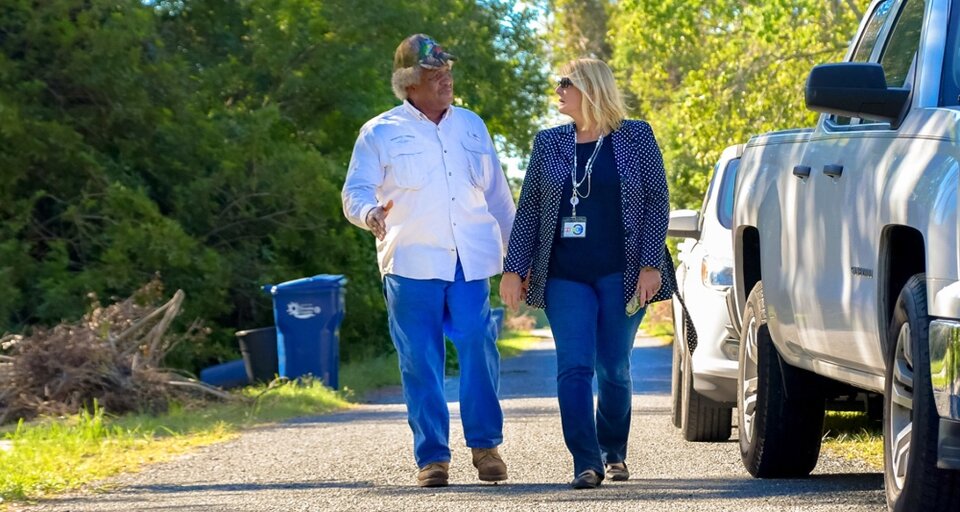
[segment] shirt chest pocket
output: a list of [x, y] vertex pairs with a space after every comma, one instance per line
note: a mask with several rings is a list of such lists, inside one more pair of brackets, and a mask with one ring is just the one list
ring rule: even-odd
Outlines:
[[462, 143], [467, 160], [470, 183], [476, 187], [483, 190], [488, 189], [494, 170], [494, 158], [492, 154], [485, 149], [483, 145], [472, 139], [467, 138], [462, 141]]
[[426, 185], [431, 168], [429, 164], [425, 150], [412, 143], [408, 143], [391, 147], [388, 152], [389, 159], [387, 171], [397, 186], [401, 188], [412, 189], [419, 189]]

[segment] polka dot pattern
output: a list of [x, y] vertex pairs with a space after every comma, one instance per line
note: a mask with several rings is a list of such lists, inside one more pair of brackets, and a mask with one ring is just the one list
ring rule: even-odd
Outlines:
[[[648, 266], [660, 268], [662, 287], [651, 302], [669, 298], [676, 289], [675, 274], [672, 260], [664, 244], [669, 218], [669, 196], [661, 153], [650, 125], [644, 121], [627, 120], [611, 136], [621, 187], [625, 243], [624, 304], [634, 295], [640, 270]], [[568, 124], [541, 131], [537, 134], [521, 192], [516, 218], [513, 227], [503, 270], [525, 276], [530, 272], [530, 283], [526, 302], [533, 307], [545, 308], [544, 293], [551, 251], [557, 227], [563, 181], [569, 179], [575, 148], [574, 125]]]

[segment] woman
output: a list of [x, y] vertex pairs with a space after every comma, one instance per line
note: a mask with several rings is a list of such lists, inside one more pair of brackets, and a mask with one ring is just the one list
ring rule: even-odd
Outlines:
[[[537, 133], [509, 244], [500, 291], [503, 302], [514, 311], [523, 298], [531, 306], [545, 308], [555, 338], [558, 362], [558, 394], [564, 440], [574, 459], [574, 488], [597, 488], [605, 476], [617, 481], [630, 478], [625, 461], [631, 411], [630, 352], [647, 303], [669, 297], [675, 288], [672, 263], [664, 246], [669, 212], [668, 193], [661, 153], [648, 123], [625, 119], [625, 109], [609, 66], [596, 59], [579, 59], [565, 65], [556, 90], [560, 111], [574, 122]], [[594, 414], [592, 384], [595, 370], [598, 381], [598, 407]]]

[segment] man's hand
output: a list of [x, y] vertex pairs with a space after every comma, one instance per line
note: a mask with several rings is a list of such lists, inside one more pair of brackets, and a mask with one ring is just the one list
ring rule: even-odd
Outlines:
[[522, 281], [518, 273], [511, 272], [503, 272], [500, 283], [500, 293], [501, 299], [504, 303], [512, 312], [516, 313], [520, 303], [525, 297], [528, 284], [526, 281]]
[[386, 225], [385, 221], [394, 204], [391, 199], [385, 206], [378, 206], [370, 210], [367, 215], [365, 221], [367, 225], [378, 240], [384, 240], [386, 233]]
[[649, 267], [642, 269], [638, 277], [636, 293], [639, 303], [641, 307], [645, 306], [650, 299], [658, 292], [661, 286], [661, 275], [659, 270]]

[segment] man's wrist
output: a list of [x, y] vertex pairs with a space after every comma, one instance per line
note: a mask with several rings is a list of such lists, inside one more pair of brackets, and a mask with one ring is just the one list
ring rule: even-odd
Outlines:
[[372, 205], [365, 208], [365, 210], [362, 214], [362, 218], [365, 225], [370, 226], [370, 216], [373, 211], [377, 208], [377, 205]]

